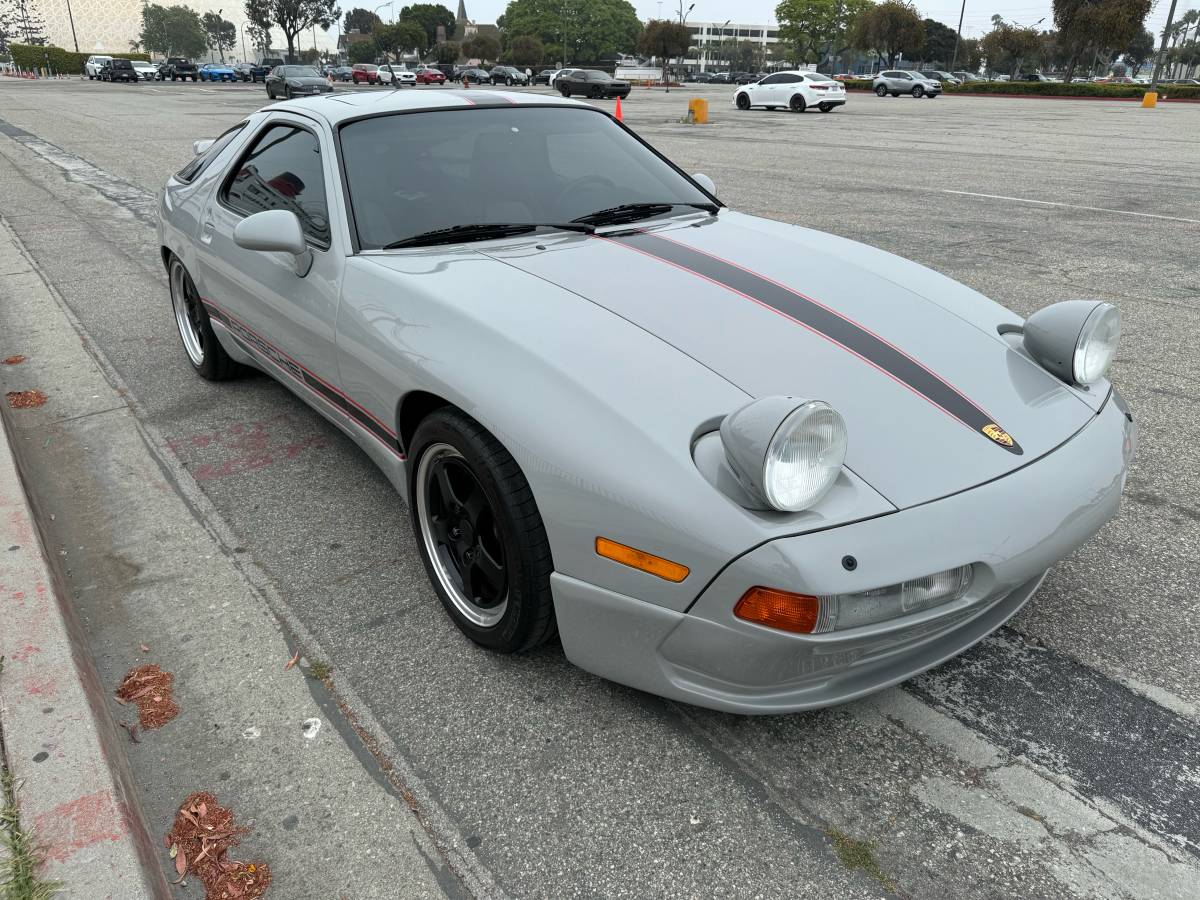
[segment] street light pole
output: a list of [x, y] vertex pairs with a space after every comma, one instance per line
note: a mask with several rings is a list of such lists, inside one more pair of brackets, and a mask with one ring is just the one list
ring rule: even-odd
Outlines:
[[66, 3], [75, 51], [78, 54], [79, 49], [70, 1], [71, 0], [66, 0]]
[[1155, 66], [1149, 91], [1156, 94], [1163, 59], [1166, 53], [1168, 39], [1173, 21], [1176, 8], [1176, 0], [1172, 0], [1162, 38], [1160, 49], [1155, 62]]
[[965, 6], [966, 0], [962, 0], [960, 15], [956, 37], [956, 41], [952, 57], [950, 69], [952, 74], [955, 69], [959, 47], [961, 40], [961, 36], [963, 21], [965, 13]]

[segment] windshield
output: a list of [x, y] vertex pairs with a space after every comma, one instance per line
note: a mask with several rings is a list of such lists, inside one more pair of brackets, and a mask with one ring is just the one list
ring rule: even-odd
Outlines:
[[[711, 203], [710, 199], [669, 165], [605, 115], [592, 109], [514, 107], [425, 112], [375, 117], [347, 124], [341, 130], [342, 158], [361, 249], [377, 249], [434, 229], [493, 222], [567, 222], [600, 210], [631, 203]], [[405, 166], [395, 166], [395, 159], [406, 159]]]
[[308, 66], [286, 66], [282, 68], [282, 75], [286, 77], [320, 77], [315, 68]]
[[611, 80], [607, 73], [596, 71], [588, 71], [586, 74], [587, 80], [600, 82]]

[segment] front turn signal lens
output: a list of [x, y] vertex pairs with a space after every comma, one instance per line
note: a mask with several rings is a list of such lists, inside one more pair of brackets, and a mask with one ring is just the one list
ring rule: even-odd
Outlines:
[[761, 587], [752, 587], [740, 598], [734, 609], [734, 615], [743, 620], [768, 627], [795, 633], [810, 634], [816, 630], [820, 614], [820, 601], [817, 597]]
[[602, 537], [596, 537], [595, 550], [598, 555], [622, 564], [648, 573], [674, 583], [682, 582], [689, 574], [689, 568], [683, 565]]

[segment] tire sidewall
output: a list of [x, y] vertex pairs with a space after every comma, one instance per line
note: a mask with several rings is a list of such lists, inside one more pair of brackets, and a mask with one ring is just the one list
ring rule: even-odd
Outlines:
[[[219, 376], [218, 368], [220, 363], [218, 355], [224, 352], [219, 343], [211, 324], [207, 309], [201, 301], [200, 306], [200, 330], [203, 340], [204, 357], [200, 365], [194, 364], [184, 347], [184, 358], [197, 373], [208, 380], [216, 380]], [[184, 277], [191, 281], [190, 274], [179, 258], [172, 256], [168, 269], [168, 279], [176, 266], [182, 269]], [[182, 336], [178, 332], [178, 325], [174, 319], [174, 309], [172, 304], [172, 322], [176, 327], [176, 332], [183, 346]]]
[[[536, 571], [534, 548], [519, 527], [508, 494], [494, 469], [495, 451], [486, 439], [482, 427], [464, 414], [450, 407], [433, 413], [420, 424], [409, 447], [408, 476], [410, 517], [415, 539], [430, 582], [451, 619], [473, 641], [490, 649], [507, 652], [523, 649], [540, 616], [540, 603], [549, 601], [549, 574]], [[417, 476], [423, 455], [431, 446], [440, 443], [448, 444], [456, 449], [483, 489], [498, 524], [505, 547], [508, 588], [507, 608], [499, 623], [490, 627], [482, 627], [464, 618], [440, 584], [422, 535], [417, 502]], [[536, 526], [544, 542], [545, 534], [539, 515]]]
[[884, 85], [880, 85], [875, 89], [875, 93], [881, 98], [885, 97], [889, 93]]

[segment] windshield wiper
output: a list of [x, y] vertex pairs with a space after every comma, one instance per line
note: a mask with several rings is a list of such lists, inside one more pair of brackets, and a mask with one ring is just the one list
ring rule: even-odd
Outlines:
[[387, 244], [382, 249], [395, 249], [408, 247], [427, 246], [513, 236], [530, 232], [540, 229], [552, 229], [592, 234], [595, 229], [593, 225], [576, 221], [567, 223], [474, 223], [433, 230]]
[[676, 207], [688, 207], [709, 212], [712, 215], [717, 215], [719, 208], [717, 204], [708, 202], [683, 202], [666, 201], [662, 202], [651, 202], [629, 203], [591, 213], [571, 220], [575, 223], [584, 223], [596, 226], [618, 224], [634, 221], [665, 213]]

